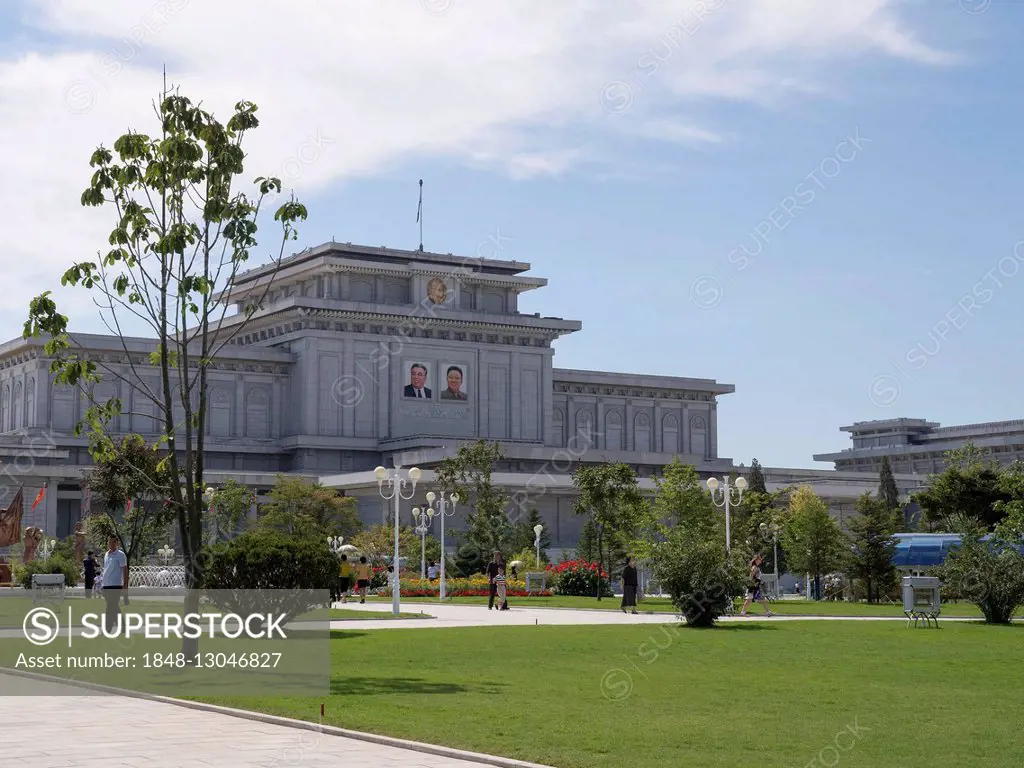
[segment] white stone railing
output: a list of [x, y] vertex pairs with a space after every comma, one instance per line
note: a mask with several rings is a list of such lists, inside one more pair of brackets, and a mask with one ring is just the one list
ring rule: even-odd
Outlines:
[[185, 569], [183, 565], [142, 565], [130, 567], [129, 578], [129, 588], [145, 587], [158, 588], [165, 588], [184, 587], [185, 581]]

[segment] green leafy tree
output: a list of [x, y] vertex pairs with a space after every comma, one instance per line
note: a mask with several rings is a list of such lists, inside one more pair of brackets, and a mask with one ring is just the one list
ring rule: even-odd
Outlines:
[[[603, 569], [605, 565], [605, 543], [621, 551], [622, 543], [634, 537], [641, 519], [643, 506], [647, 503], [639, 488], [637, 478], [632, 468], [623, 463], [607, 463], [595, 465], [580, 465], [573, 474], [573, 483], [579, 494], [575, 506], [575, 514], [588, 515], [596, 530], [596, 544], [598, 569]], [[596, 589], [597, 600], [601, 599], [601, 589]]]
[[509, 555], [513, 551], [515, 530], [508, 518], [507, 511], [510, 496], [492, 484], [492, 472], [496, 463], [504, 458], [499, 444], [480, 440], [472, 444], [460, 447], [456, 455], [445, 458], [436, 470], [436, 482], [441, 489], [449, 493], [457, 493], [462, 503], [470, 504], [472, 508], [467, 517], [466, 539], [468, 544], [474, 546], [486, 560], [490, 560], [489, 553], [497, 550]]
[[133, 433], [114, 443], [96, 458], [95, 468], [83, 478], [90, 490], [92, 498], [99, 501], [105, 512], [92, 514], [86, 520], [86, 534], [101, 549], [105, 549], [107, 538], [112, 535], [118, 539], [130, 565], [165, 540], [173, 514], [166, 502], [174, 479], [168, 471], [164, 453], [146, 442], [142, 436]]
[[821, 598], [821, 575], [841, 570], [848, 553], [846, 538], [836, 522], [830, 515], [825, 504], [809, 486], [799, 487], [791, 496], [789, 508], [786, 516], [782, 542], [789, 563], [795, 571], [815, 576], [816, 597]]
[[454, 562], [455, 569], [450, 573], [465, 577], [484, 572], [489, 559], [485, 557], [479, 548], [469, 543], [462, 543], [457, 547]]
[[239, 530], [250, 511], [254, 502], [254, 493], [249, 487], [230, 478], [224, 485], [215, 488], [204, 523], [206, 527], [206, 540], [208, 545], [232, 538]]
[[[356, 547], [359, 553], [367, 556], [371, 563], [378, 565], [391, 565], [393, 561], [394, 543], [394, 527], [390, 525], [375, 525], [361, 531], [353, 536], [349, 543]], [[421, 539], [411, 526], [402, 526], [399, 530], [399, 554], [406, 562], [408, 567], [418, 572], [421, 558]], [[440, 541], [431, 536], [427, 536], [427, 560], [438, 561], [440, 556]]]
[[764, 475], [758, 459], [754, 458], [751, 463], [750, 469], [747, 479], [749, 492], [753, 493], [764, 494], [768, 493]]
[[925, 520], [933, 527], [949, 532], [959, 532], [972, 529], [978, 525], [990, 532], [1005, 516], [1005, 504], [1013, 499], [1004, 489], [999, 464], [986, 458], [985, 454], [969, 442], [965, 447], [947, 453], [947, 466], [943, 472], [932, 477], [928, 488], [914, 496], [924, 514]]
[[693, 467], [683, 464], [677, 457], [655, 481], [656, 491], [651, 506], [655, 518], [673, 524], [667, 529], [665, 539], [653, 549], [654, 574], [690, 626], [712, 627], [743, 586], [744, 571], [739, 553], [728, 554], [726, 550], [724, 519], [718, 512], [710, 496], [701, 486], [699, 477]]
[[998, 531], [1001, 536], [1009, 541], [1019, 541], [1024, 540], [1024, 463], [1017, 461], [1002, 471], [1000, 477], [1000, 490], [1010, 498], [996, 502], [997, 512], [1004, 516], [999, 525]]
[[[89, 160], [94, 172], [80, 202], [87, 207], [109, 206], [116, 223], [107, 239], [110, 247], [95, 260], [75, 262], [61, 276], [61, 285], [87, 290], [128, 355], [127, 371], [94, 358], [69, 331], [68, 318], [60, 312], [49, 290], [31, 300], [23, 336], [48, 336], [45, 348], [56, 383], [80, 387], [91, 403], [76, 431], [88, 431], [94, 461], [112, 451], [120, 398], [98, 402], [92, 386], [102, 378], [122, 381], [122, 389], [133, 389], [133, 401], [142, 405], [140, 416], [153, 418], [167, 451], [165, 471], [172, 479], [168, 500], [177, 520], [186, 572], [185, 613], [198, 612], [203, 563], [203, 528], [209, 371], [221, 349], [243, 331], [267, 294], [288, 241], [296, 239], [295, 222], [306, 218], [306, 207], [292, 199], [277, 208], [272, 217], [283, 229], [279, 252], [261, 289], [241, 297], [233, 289], [257, 242], [257, 222], [264, 201], [281, 193], [280, 179], [257, 177], [255, 197], [236, 188], [244, 169], [243, 137], [259, 125], [255, 103], [239, 101], [226, 125], [188, 98], [165, 89], [155, 109], [159, 122], [155, 136], [131, 130], [114, 141], [113, 151], [100, 145]], [[153, 340], [147, 367], [129, 347], [128, 320], [146, 325]], [[198, 639], [184, 639], [182, 649], [188, 659], [196, 656]], [[221, 322], [234, 305], [240, 305], [239, 316]]]
[[[975, 462], [974, 472], [992, 471], [997, 475], [996, 485], [1000, 498], [992, 502], [993, 492], [986, 480], [955, 487], [959, 490], [958, 500], [975, 514], [969, 515], [944, 514], [945, 519], [959, 526], [960, 544], [951, 550], [941, 570], [941, 576], [950, 592], [975, 603], [981, 610], [987, 623], [1008, 624], [1019, 606], [1024, 604], [1024, 554], [1020, 551], [1024, 543], [1024, 465], [1018, 462], [1006, 468], [988, 464], [979, 471]], [[942, 489], [953, 485], [950, 479], [962, 476], [963, 467], [948, 467], [940, 477]], [[974, 488], [979, 497], [972, 500], [966, 495], [969, 488]], [[999, 519], [989, 535], [987, 521]], [[988, 501], [993, 505], [992, 514], [988, 514], [985, 505]]]
[[896, 570], [892, 563], [896, 542], [894, 535], [900, 526], [901, 518], [883, 497], [874, 497], [868, 492], [857, 499], [856, 508], [857, 515], [846, 523], [851, 535], [853, 547], [849, 570], [851, 578], [864, 579], [866, 586], [868, 602], [876, 602], [880, 594], [884, 594], [893, 588], [896, 582]]
[[582, 527], [580, 533], [575, 550], [577, 558], [591, 562], [595, 562], [597, 558], [597, 526], [591, 518], [587, 518]]
[[716, 509], [709, 494], [701, 485], [699, 476], [693, 466], [683, 464], [678, 457], [674, 457], [671, 463], [665, 467], [661, 476], [654, 478], [656, 490], [651, 507], [654, 514], [658, 520], [678, 526], [717, 526], [717, 518]]
[[525, 519], [514, 525], [514, 536], [511, 546], [512, 552], [519, 552], [526, 549], [535, 550], [536, 535], [534, 531], [535, 525], [542, 525], [540, 544], [542, 552], [551, 547], [551, 537], [547, 526], [543, 524], [540, 514], [536, 508], [531, 508]]
[[878, 497], [884, 502], [887, 509], [892, 510], [896, 510], [900, 509], [899, 491], [895, 481], [890, 462], [888, 456], [883, 456], [880, 471], [880, 483], [878, 493]]
[[278, 475], [257, 524], [260, 528], [277, 530], [295, 536], [310, 536], [325, 539], [329, 536], [339, 536], [349, 537], [358, 532], [361, 526], [354, 498], [342, 496], [337, 490], [324, 487], [317, 482], [283, 475]]

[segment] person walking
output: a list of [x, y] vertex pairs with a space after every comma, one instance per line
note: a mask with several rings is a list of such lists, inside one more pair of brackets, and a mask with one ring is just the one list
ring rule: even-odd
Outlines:
[[627, 613], [627, 607], [632, 608], [632, 614], [637, 615], [638, 613], [636, 606], [637, 602], [637, 590], [638, 584], [635, 558], [629, 557], [626, 564], [622, 572], [622, 578], [623, 596], [621, 606], [623, 613]]
[[366, 592], [369, 587], [372, 576], [372, 572], [365, 556], [361, 556], [359, 562], [354, 568], [355, 574], [357, 591], [360, 597], [360, 604], [365, 603]]
[[489, 588], [489, 592], [488, 609], [491, 610], [494, 606], [497, 590], [495, 579], [498, 574], [499, 568], [503, 568], [504, 564], [502, 556], [500, 551], [494, 550], [492, 561], [486, 566], [486, 575], [488, 576]]
[[494, 580], [496, 599], [499, 610], [505, 610], [507, 607], [507, 581], [505, 573], [505, 568], [500, 565]]
[[766, 616], [774, 616], [765, 597], [761, 594], [761, 571], [760, 567], [763, 563], [764, 559], [762, 555], [758, 554], [751, 559], [748, 575], [748, 585], [746, 598], [741, 610], [740, 616], [746, 616], [748, 608], [753, 601], [759, 601], [764, 609]]
[[120, 597], [124, 594], [127, 605], [128, 573], [127, 557], [124, 552], [120, 549], [118, 537], [111, 534], [108, 538], [108, 549], [105, 555], [101, 579], [103, 594], [106, 601], [106, 610], [104, 620], [104, 626], [107, 633], [112, 634], [118, 631], [121, 614], [119, 606]]
[[93, 556], [93, 551], [89, 549], [87, 556], [83, 562], [84, 574], [84, 585], [86, 597], [89, 597], [94, 590], [95, 586], [96, 566], [96, 562]]
[[438, 566], [436, 565], [434, 561], [430, 561], [426, 571], [428, 580], [432, 582], [433, 581], [437, 580], [439, 572]]
[[337, 586], [338, 595], [342, 603], [347, 603], [348, 598], [352, 587], [352, 579], [354, 570], [352, 564], [348, 559], [346, 554], [342, 554], [339, 566], [339, 574]]

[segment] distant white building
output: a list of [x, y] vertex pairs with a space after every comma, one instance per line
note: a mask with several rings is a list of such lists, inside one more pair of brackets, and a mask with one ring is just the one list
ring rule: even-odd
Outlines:
[[897, 418], [893, 419], [858, 422], [839, 429], [850, 434], [854, 446], [834, 453], [818, 454], [813, 457], [816, 461], [834, 462], [835, 469], [854, 472], [879, 472], [883, 457], [888, 456], [894, 473], [923, 476], [922, 482], [927, 479], [927, 475], [941, 472], [946, 466], [944, 455], [947, 451], [962, 448], [969, 442], [988, 453], [991, 458], [1004, 464], [1024, 459], [1024, 420], [1015, 420], [945, 427], [922, 419]]

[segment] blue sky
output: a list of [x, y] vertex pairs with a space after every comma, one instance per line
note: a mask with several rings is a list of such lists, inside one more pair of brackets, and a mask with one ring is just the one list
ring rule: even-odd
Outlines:
[[[499, 56], [476, 39], [475, 55], [503, 62], [437, 72], [449, 91], [431, 91], [433, 50], [409, 57], [385, 47], [346, 66], [346, 77], [324, 88], [360, 92], [365, 105], [341, 121], [325, 98], [298, 99], [294, 87], [274, 91], [263, 66], [219, 80], [186, 42], [185, 23], [198, 24], [200, 0], [193, 0], [158, 33], [151, 33], [111, 87], [93, 85], [96, 107], [61, 131], [111, 140], [127, 121], [143, 121], [154, 59], [177, 62], [187, 92], [213, 91], [212, 100], [251, 97], [290, 126], [267, 137], [295, 144], [322, 129], [321, 155], [294, 182], [310, 212], [298, 248], [328, 240], [416, 248], [417, 180], [425, 179], [425, 248], [467, 254], [498, 233], [506, 239], [500, 257], [530, 262], [550, 286], [522, 296], [522, 310], [582, 320], [584, 329], [556, 343], [556, 366], [712, 378], [737, 386], [719, 402], [719, 451], [737, 462], [796, 467], [816, 466], [810, 455], [847, 447], [840, 424], [903, 415], [951, 424], [1023, 417], [1017, 384], [1024, 371], [1018, 350], [1024, 280], [1024, 223], [1019, 204], [1024, 165], [1019, 147], [1024, 4], [995, 1], [972, 15], [955, 2], [874, 2], [928, 51], [900, 55], [871, 46], [836, 53], [777, 45], [766, 60], [764, 45], [726, 27], [749, 9], [737, 2], [722, 8], [684, 44], [737, 48], [734, 57], [707, 66], [700, 84], [686, 81], [694, 61], [675, 51], [651, 74], [637, 61], [660, 48], [666, 25], [638, 14], [557, 49], [540, 24], [509, 29]], [[34, 2], [0, 13], [1, 116], [45, 117], [83, 65], [75, 56], [99, 56], [126, 31], [104, 32], [111, 19], [68, 1], [65, 18], [44, 17]], [[49, 153], [46, 163], [78, 164], [73, 175], [47, 177], [50, 199], [77, 197], [87, 177], [85, 145]], [[438, 34], [439, 25], [483, 23], [457, 3], [446, 12], [391, 27], [394, 37]], [[107, 222], [74, 218], [48, 247], [92, 252]], [[24, 270], [33, 293], [54, 283], [65, 256]], [[15, 78], [32, 74], [50, 100], [21, 104]], [[22, 309], [8, 306], [0, 316], [6, 338], [17, 335]], [[736, 249], [755, 250], [758, 229], [765, 234], [757, 257], [738, 270]], [[890, 41], [881, 16], [874, 16], [868, 34]], [[378, 30], [377, 20], [352, 16], [351, 29]], [[525, 67], [534, 67], [530, 89], [521, 89], [514, 77]], [[15, 184], [33, 185], [31, 166], [15, 168]], [[95, 320], [84, 305], [72, 319], [97, 331]], [[284, 40], [284, 59], [299, 55], [306, 47]], [[64, 27], [73, 21], [94, 32], [85, 38]], [[318, 73], [304, 71], [302, 88], [312, 88]], [[29, 51], [39, 51], [45, 65], [25, 63]], [[837, 48], [854, 35], [836, 27]], [[806, 204], [784, 213], [787, 196]], [[392, 140], [390, 130], [400, 122], [406, 132]], [[275, 157], [265, 144], [253, 153]]]

